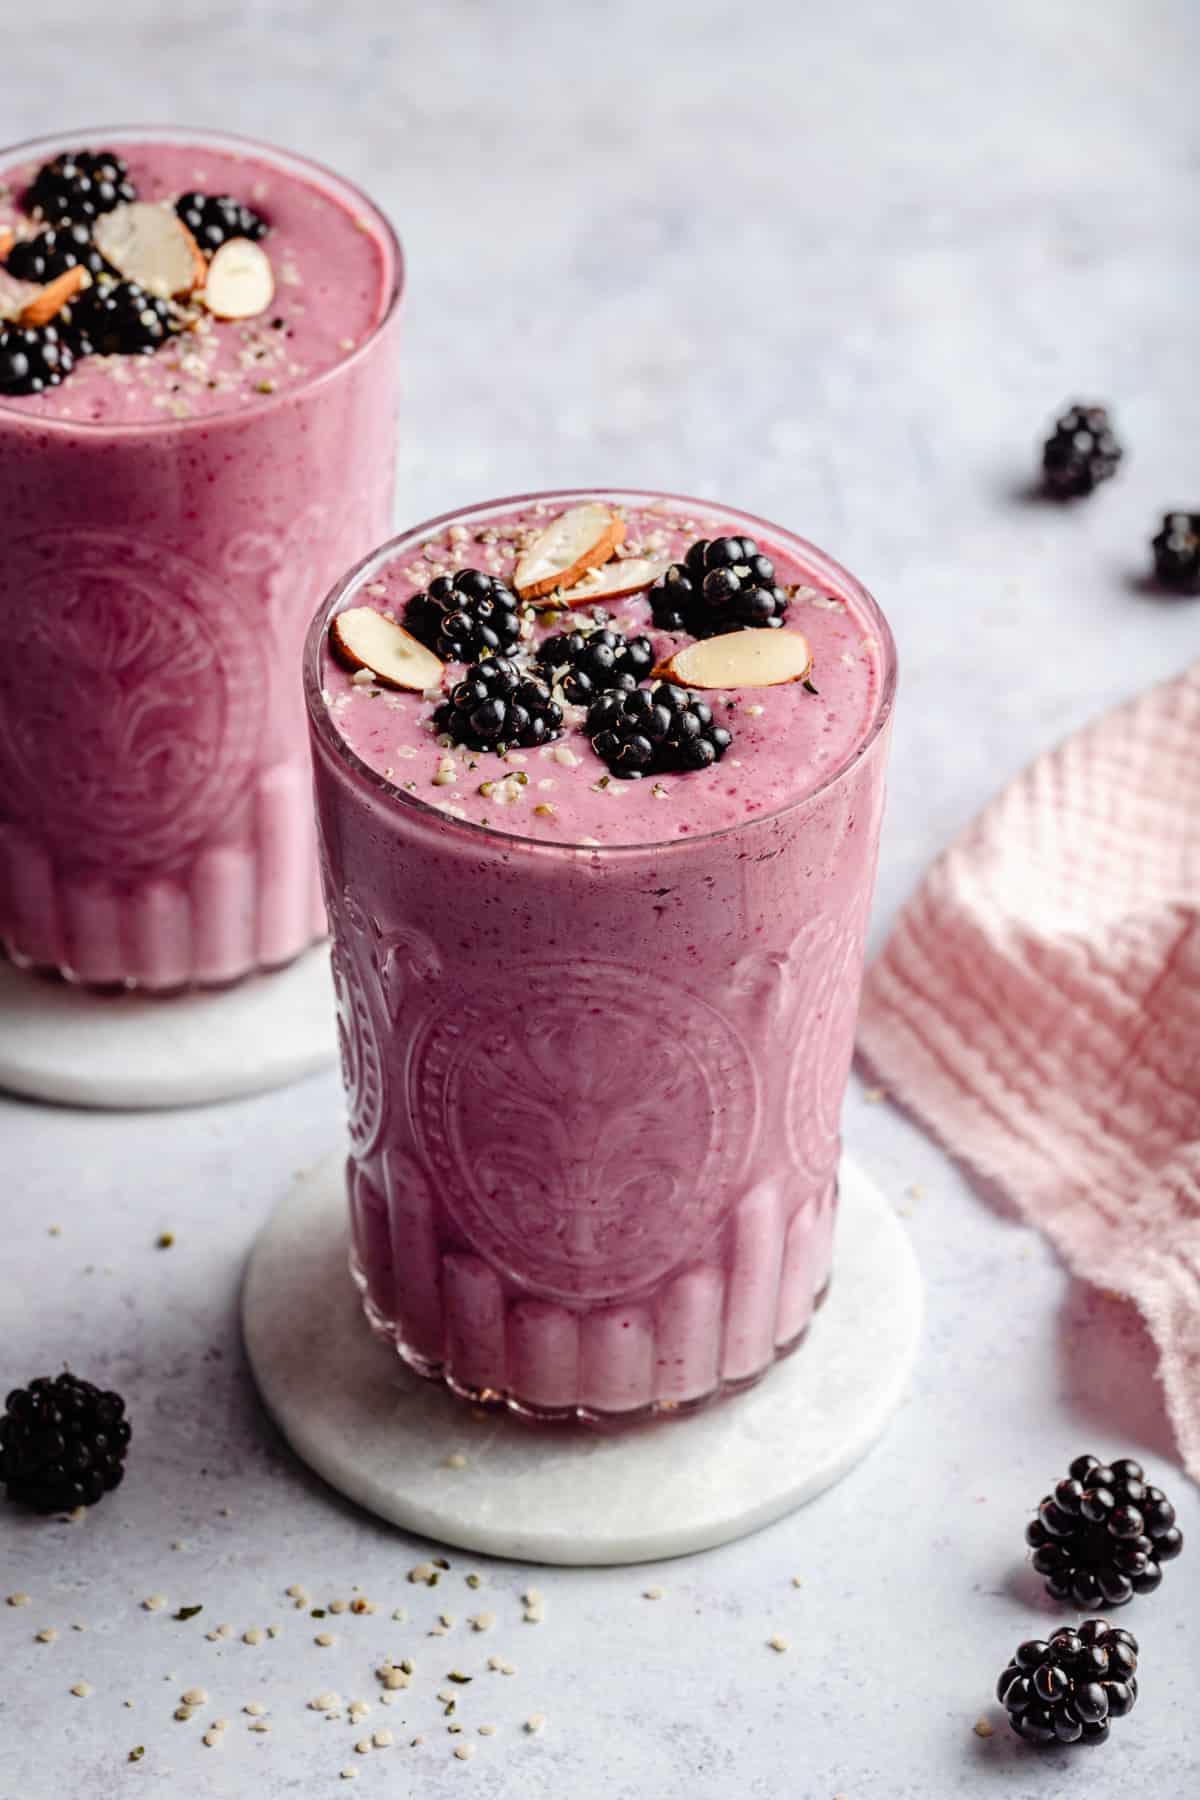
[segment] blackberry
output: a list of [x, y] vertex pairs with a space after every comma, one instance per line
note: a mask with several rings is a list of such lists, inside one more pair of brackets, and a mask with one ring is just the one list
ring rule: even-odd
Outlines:
[[1151, 540], [1156, 574], [1161, 582], [1183, 593], [1200, 593], [1200, 513], [1173, 512], [1164, 515], [1162, 530]]
[[1112, 430], [1106, 408], [1076, 403], [1058, 419], [1053, 435], [1045, 441], [1042, 461], [1044, 480], [1048, 491], [1057, 498], [1079, 497], [1088, 494], [1101, 482], [1115, 473], [1123, 452]]
[[1103, 1743], [1108, 1737], [1110, 1720], [1128, 1714], [1137, 1700], [1138, 1643], [1130, 1632], [1112, 1627], [1102, 1617], [1085, 1621], [1078, 1629], [1064, 1626], [1053, 1632], [1048, 1639], [1022, 1642], [997, 1683], [997, 1696], [1007, 1710], [1013, 1731], [1035, 1744]]
[[9, 1498], [34, 1510], [47, 1513], [95, 1503], [121, 1483], [131, 1433], [122, 1397], [65, 1372], [56, 1378], [41, 1377], [8, 1394], [4, 1415], [0, 1416], [0, 1482], [6, 1484]]
[[787, 591], [776, 584], [774, 563], [760, 552], [754, 538], [733, 536], [693, 542], [682, 564], [673, 564], [649, 590], [654, 623], [664, 630], [686, 632], [697, 638], [744, 628], [776, 628], [783, 624], [788, 605]]
[[662, 681], [653, 688], [613, 689], [601, 694], [589, 708], [586, 728], [593, 748], [614, 775], [627, 780], [665, 772], [705, 769], [720, 760], [732, 741], [730, 732], [714, 724], [711, 709], [696, 693]]
[[90, 220], [136, 198], [136, 188], [130, 180], [126, 163], [110, 150], [91, 151], [63, 152], [40, 168], [25, 196], [26, 209], [52, 222], [65, 219]]
[[630, 691], [650, 675], [654, 664], [654, 652], [649, 638], [641, 635], [628, 639], [620, 632], [605, 627], [586, 631], [577, 630], [554, 635], [544, 640], [538, 652], [538, 669], [549, 682], [560, 681], [565, 698], [576, 704], [588, 705], [606, 690]]
[[75, 355], [70, 344], [54, 324], [39, 328], [22, 327], [15, 325], [0, 326], [0, 395], [12, 396], [37, 393], [56, 386], [72, 371]]
[[78, 354], [125, 355], [148, 355], [157, 350], [173, 330], [173, 316], [169, 304], [132, 281], [97, 283], [82, 293], [67, 310], [70, 333]]
[[242, 202], [231, 196], [190, 192], [182, 195], [176, 202], [175, 209], [178, 216], [192, 234], [202, 251], [210, 255], [232, 238], [242, 238], [258, 241], [266, 235], [269, 228], [265, 220]]
[[532, 748], [555, 739], [561, 732], [562, 712], [543, 683], [522, 673], [510, 659], [495, 655], [468, 668], [465, 678], [453, 687], [448, 700], [439, 705], [433, 716], [436, 729], [449, 735], [456, 744], [477, 750], [503, 750], [513, 746]]
[[1033, 1565], [1046, 1579], [1046, 1591], [1060, 1601], [1072, 1600], [1084, 1609], [1104, 1601], [1115, 1607], [1156, 1590], [1162, 1578], [1161, 1564], [1179, 1555], [1183, 1544], [1173, 1507], [1160, 1488], [1146, 1484], [1141, 1464], [1127, 1457], [1106, 1466], [1093, 1456], [1084, 1454], [1073, 1461], [1068, 1474], [1042, 1502], [1026, 1531], [1026, 1541], [1034, 1550]]
[[4, 266], [10, 274], [19, 279], [45, 284], [77, 266], [81, 266], [94, 276], [113, 273], [93, 241], [89, 228], [85, 223], [67, 220], [47, 227], [33, 237], [20, 240], [12, 247]]
[[406, 605], [405, 624], [409, 631], [444, 660], [471, 663], [491, 655], [506, 655], [517, 648], [520, 632], [516, 599], [500, 580], [475, 569], [462, 569], [452, 578], [440, 575], [424, 591], [412, 596]]

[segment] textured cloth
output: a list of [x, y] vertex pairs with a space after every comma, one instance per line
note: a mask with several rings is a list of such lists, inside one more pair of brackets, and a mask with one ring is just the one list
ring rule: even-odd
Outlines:
[[1187, 1470], [1200, 1480], [1200, 671], [1200, 666], [1103, 717], [1031, 765], [935, 864], [866, 977], [859, 1045], [890, 1090], [1047, 1234], [1074, 1272], [1135, 1300], [1158, 1347], [1166, 1401]]

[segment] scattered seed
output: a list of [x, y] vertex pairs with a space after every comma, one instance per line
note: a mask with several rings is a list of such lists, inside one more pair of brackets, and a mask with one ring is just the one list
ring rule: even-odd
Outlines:
[[31, 1597], [28, 1593], [22, 1592], [18, 1592], [8, 1596], [7, 1603], [10, 1607], [25, 1607], [31, 1604]]
[[377, 1748], [383, 1748], [391, 1746], [394, 1741], [393, 1733], [385, 1728], [373, 1732], [372, 1743]]
[[368, 1754], [372, 1747], [371, 1739], [360, 1739], [354, 1746], [356, 1753], [362, 1755]]
[[994, 1728], [990, 1721], [981, 1716], [975, 1723], [973, 1729], [976, 1735], [984, 1739], [988, 1738], [994, 1734]]
[[143, 1609], [149, 1612], [158, 1612], [164, 1610], [168, 1604], [167, 1597], [159, 1593], [155, 1593], [146, 1597], [142, 1603]]
[[497, 1729], [494, 1724], [486, 1723], [478, 1726], [479, 1734], [483, 1736], [490, 1736], [495, 1734]]
[[180, 1704], [174, 1711], [174, 1718], [178, 1721], [185, 1722], [191, 1719], [194, 1715], [196, 1709], [191, 1706]]
[[169, 1249], [174, 1246], [176, 1240], [173, 1232], [169, 1231], [161, 1232], [156, 1240], [156, 1247], [161, 1250]]
[[473, 1630], [477, 1632], [484, 1632], [489, 1630], [496, 1624], [496, 1614], [489, 1610], [484, 1610], [470, 1617], [469, 1622]]
[[248, 1645], [255, 1646], [259, 1645], [263, 1642], [264, 1634], [262, 1630], [258, 1628], [250, 1628], [243, 1635], [243, 1641]]
[[803, 1587], [803, 1579], [798, 1575], [794, 1575], [792, 1578], [792, 1587], [798, 1589]]
[[187, 1621], [197, 1616], [203, 1609], [203, 1605], [181, 1606], [173, 1616], [178, 1621]]
[[138, 1746], [128, 1752], [128, 1761], [132, 1763], [140, 1761], [144, 1757], [145, 1751], [144, 1746]]
[[253, 1717], [261, 1717], [266, 1713], [267, 1709], [263, 1703], [258, 1701], [251, 1701], [244, 1706], [243, 1711], [247, 1714]]
[[336, 1642], [336, 1638], [333, 1634], [326, 1632], [316, 1634], [313, 1641], [318, 1647], [332, 1647]]
[[358, 1768], [353, 1766], [346, 1766], [340, 1771], [341, 1779], [346, 1780], [350, 1780], [357, 1779], [359, 1774]]
[[43, 1629], [36, 1634], [36, 1638], [38, 1642], [47, 1644], [55, 1642], [58, 1637], [58, 1631], [53, 1627], [48, 1627]]
[[771, 1649], [779, 1653], [787, 1651], [790, 1646], [790, 1642], [788, 1638], [780, 1633], [776, 1633], [768, 1640], [768, 1644]]
[[455, 1757], [464, 1761], [469, 1760], [474, 1756], [476, 1747], [472, 1742], [466, 1741], [455, 1746], [454, 1753]]
[[445, 1465], [448, 1469], [457, 1470], [465, 1469], [468, 1465], [468, 1459], [462, 1452], [456, 1451], [449, 1454], [445, 1459]]
[[525, 1722], [524, 1730], [529, 1734], [538, 1734], [543, 1730], [545, 1723], [545, 1716], [539, 1713], [530, 1716]]
[[482, 1578], [478, 1573], [472, 1572], [465, 1576], [466, 1585], [473, 1589], [479, 1589], [482, 1585]]
[[198, 1686], [187, 1689], [181, 1696], [182, 1702], [191, 1707], [203, 1706], [209, 1699], [208, 1690]]
[[328, 1609], [330, 1613], [337, 1615], [345, 1613], [348, 1609], [348, 1602], [343, 1599], [336, 1599], [331, 1601]]
[[644, 1598], [648, 1600], [655, 1601], [662, 1599], [664, 1596], [664, 1590], [659, 1586], [652, 1586], [644, 1590]]
[[72, 1686], [70, 1691], [73, 1696], [81, 1698], [85, 1698], [90, 1696], [94, 1690], [91, 1684], [86, 1681], [80, 1681]]
[[340, 1695], [333, 1691], [327, 1691], [320, 1694], [308, 1702], [308, 1710], [327, 1712], [340, 1708], [341, 1704]]
[[265, 1719], [254, 1719], [248, 1727], [249, 1730], [260, 1733], [269, 1733], [272, 1728], [271, 1723]]

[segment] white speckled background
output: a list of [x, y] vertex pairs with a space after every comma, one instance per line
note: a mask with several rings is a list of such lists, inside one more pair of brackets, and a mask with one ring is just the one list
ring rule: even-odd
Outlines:
[[[164, 119], [230, 126], [312, 151], [368, 185], [398, 219], [411, 261], [400, 517], [534, 484], [641, 483], [716, 494], [797, 526], [859, 571], [888, 607], [905, 659], [876, 939], [930, 856], [1031, 753], [1105, 704], [1179, 668], [1200, 647], [1200, 606], [1160, 602], [1144, 584], [1145, 540], [1165, 505], [1200, 505], [1200, 385], [1196, 379], [1199, 10], [1187, 0], [1013, 0], [988, 10], [945, 0], [892, 4], [487, 4], [480, 0], [96, 7], [54, 0], [0, 15], [4, 137], [93, 121]], [[415, 1654], [414, 1699], [369, 1720], [428, 1742], [364, 1757], [358, 1795], [477, 1794], [491, 1800], [923, 1800], [1187, 1795], [1195, 1786], [1197, 1496], [1176, 1469], [1143, 1332], [1124, 1307], [1074, 1286], [1035, 1236], [989, 1208], [923, 1136], [855, 1089], [846, 1116], [854, 1151], [904, 1208], [929, 1286], [928, 1340], [911, 1400], [874, 1457], [809, 1509], [744, 1544], [654, 1571], [539, 1574], [546, 1622], [519, 1623], [527, 1571], [485, 1565], [494, 1634], [468, 1639], [461, 1558], [436, 1592], [407, 1586], [404, 1571], [426, 1553], [345, 1506], [297, 1466], [259, 1414], [235, 1330], [238, 1275], [258, 1222], [294, 1175], [338, 1141], [340, 1096], [332, 1074], [264, 1099], [174, 1116], [90, 1117], [0, 1101], [0, 1381], [70, 1358], [128, 1393], [139, 1436], [128, 1486], [80, 1527], [0, 1520], [0, 1591], [28, 1590], [30, 1609], [0, 1608], [0, 1798], [332, 1795], [363, 1731], [304, 1710], [322, 1688], [373, 1699], [378, 1656]], [[1010, 1647], [1049, 1617], [1021, 1560], [1024, 1514], [1073, 1453], [1144, 1453], [1179, 1502], [1192, 1550], [1124, 1620], [1144, 1637], [1142, 1702], [1092, 1760], [1038, 1759], [1005, 1733], [972, 1734]], [[1027, 495], [1033, 445], [1049, 413], [1073, 393], [1111, 399], [1131, 453], [1118, 481], [1078, 510], [1054, 511]], [[460, 1719], [498, 1724], [468, 1767], [454, 1760], [434, 1696], [442, 1671], [491, 1649], [518, 1667], [461, 1689]], [[301, 1579], [321, 1602], [359, 1583], [384, 1609], [341, 1622], [327, 1651], [281, 1592]], [[285, 1629], [261, 1647], [204, 1638], [221, 1621]], [[205, 1611], [189, 1624], [138, 1610], [153, 1590]], [[178, 1691], [200, 1682], [213, 1699], [190, 1725], [171, 1720]], [[259, 1696], [271, 1707], [272, 1734], [251, 1736], [239, 1708]], [[208, 1715], [233, 1721], [220, 1750], [199, 1743]], [[460, 1621], [445, 1640], [423, 1636], [442, 1604]], [[518, 1726], [533, 1711], [548, 1721], [532, 1740]]]

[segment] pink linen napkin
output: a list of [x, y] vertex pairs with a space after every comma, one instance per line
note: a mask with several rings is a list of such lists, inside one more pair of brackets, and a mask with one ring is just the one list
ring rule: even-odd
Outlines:
[[1156, 1343], [1167, 1404], [1187, 1470], [1200, 1481], [1200, 664], [1094, 723], [1032, 764], [934, 865], [866, 978], [860, 1027], [860, 1046], [889, 1089], [1047, 1234], [1073, 1272], [1135, 1300]]

